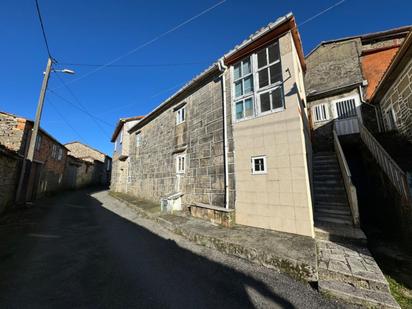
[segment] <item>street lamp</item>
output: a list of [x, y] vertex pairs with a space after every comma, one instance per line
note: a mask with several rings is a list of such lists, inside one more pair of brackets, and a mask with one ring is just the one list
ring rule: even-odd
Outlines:
[[59, 72], [69, 74], [74, 74], [74, 71], [68, 69], [56, 70], [52, 67], [54, 60], [49, 56], [44, 76], [43, 81], [37, 108], [36, 113], [35, 120], [33, 126], [29, 144], [28, 147], [28, 151], [23, 155], [25, 155], [22, 166], [19, 182], [16, 194], [16, 201], [19, 202], [25, 173], [26, 169], [26, 161], [30, 162], [29, 163], [29, 180], [32, 173], [32, 163], [34, 159], [34, 152], [40, 124], [41, 116], [43, 108], [45, 96], [50, 75], [51, 71], [55, 72]]

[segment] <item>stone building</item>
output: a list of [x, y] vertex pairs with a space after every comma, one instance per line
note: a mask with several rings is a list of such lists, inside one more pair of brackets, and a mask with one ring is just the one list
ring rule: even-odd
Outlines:
[[120, 119], [116, 126], [115, 130], [112, 136], [111, 142], [115, 144], [113, 158], [112, 175], [111, 190], [113, 191], [126, 193], [128, 190], [127, 188], [130, 183], [131, 177], [129, 170], [130, 161], [129, 156], [129, 151], [130, 135], [128, 131], [131, 128], [136, 124], [145, 117], [141, 116], [136, 116], [134, 117], [124, 118]]
[[[44, 130], [40, 129], [36, 143], [34, 157], [31, 174], [27, 168], [22, 176], [24, 192], [22, 192], [20, 198], [25, 196], [26, 200], [32, 200], [45, 194], [45, 193], [59, 190], [63, 188], [63, 177], [67, 153], [66, 147], [59, 142]], [[0, 112], [0, 144], [23, 157], [27, 150], [33, 125], [33, 121], [4, 112]]]
[[163, 208], [177, 210], [188, 210], [192, 215], [207, 218], [215, 222], [230, 225], [235, 221], [241, 224], [314, 237], [311, 189], [311, 151], [309, 125], [307, 120], [306, 101], [303, 77], [305, 64], [300, 38], [293, 14], [288, 14], [256, 32], [183, 87], [128, 130], [129, 136], [129, 147], [127, 155], [128, 176], [113, 177], [112, 190], [118, 190], [119, 179], [127, 180], [126, 192], [157, 203], [161, 201]]
[[96, 185], [109, 186], [111, 177], [112, 159], [107, 155], [87, 145], [77, 141], [66, 143], [65, 147], [69, 150], [68, 154], [70, 157], [67, 163], [67, 169], [66, 185], [72, 188], [77, 188], [87, 186]]
[[377, 85], [406, 36], [412, 27], [403, 27], [386, 31], [334, 40], [320, 43], [317, 47], [306, 56], [307, 70], [305, 77], [305, 82], [310, 113], [311, 124], [314, 134], [314, 147], [327, 145], [332, 146], [330, 142], [332, 135], [332, 126], [334, 125], [339, 135], [345, 135], [359, 133], [358, 120], [374, 131], [378, 131], [380, 125], [377, 110], [369, 104], [363, 104], [368, 102]]
[[412, 33], [410, 33], [383, 76], [371, 99], [372, 104], [378, 105], [381, 112], [383, 127], [385, 131], [395, 130], [412, 142]]

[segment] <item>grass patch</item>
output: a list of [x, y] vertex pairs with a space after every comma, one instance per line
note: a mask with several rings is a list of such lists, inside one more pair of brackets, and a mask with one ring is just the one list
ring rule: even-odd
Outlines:
[[412, 290], [407, 289], [407, 288], [388, 275], [386, 275], [386, 278], [388, 282], [390, 287], [391, 293], [400, 306], [405, 309], [412, 309]]

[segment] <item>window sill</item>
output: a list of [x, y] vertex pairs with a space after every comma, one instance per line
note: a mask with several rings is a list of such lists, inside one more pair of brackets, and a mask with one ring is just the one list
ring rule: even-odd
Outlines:
[[273, 114], [285, 111], [287, 109], [285, 108], [280, 108], [278, 109], [258, 114], [258, 115], [245, 118], [241, 119], [235, 119], [235, 123], [238, 123], [246, 121], [255, 119], [260, 118]]

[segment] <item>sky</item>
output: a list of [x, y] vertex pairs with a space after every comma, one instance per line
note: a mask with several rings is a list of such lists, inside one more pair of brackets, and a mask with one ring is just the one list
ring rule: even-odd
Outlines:
[[[119, 118], [147, 114], [195, 76], [255, 31], [289, 12], [293, 12], [297, 21], [305, 53], [308, 53], [322, 41], [354, 35], [379, 31], [412, 24], [412, 0], [313, 0], [309, 1], [295, 0], [177, 0], [173, 1], [159, 0], [146, 1], [130, 0], [38, 0], [51, 53], [57, 62], [56, 69], [70, 68], [75, 71], [75, 75], [52, 72], [40, 125], [62, 143], [78, 140], [88, 144], [110, 155], [114, 152], [110, 139]], [[44, 42], [34, 0], [0, 0], [0, 69], [0, 110], [28, 118], [33, 120], [48, 56]], [[95, 66], [109, 63], [117, 59], [113, 66], [101, 67]]]

